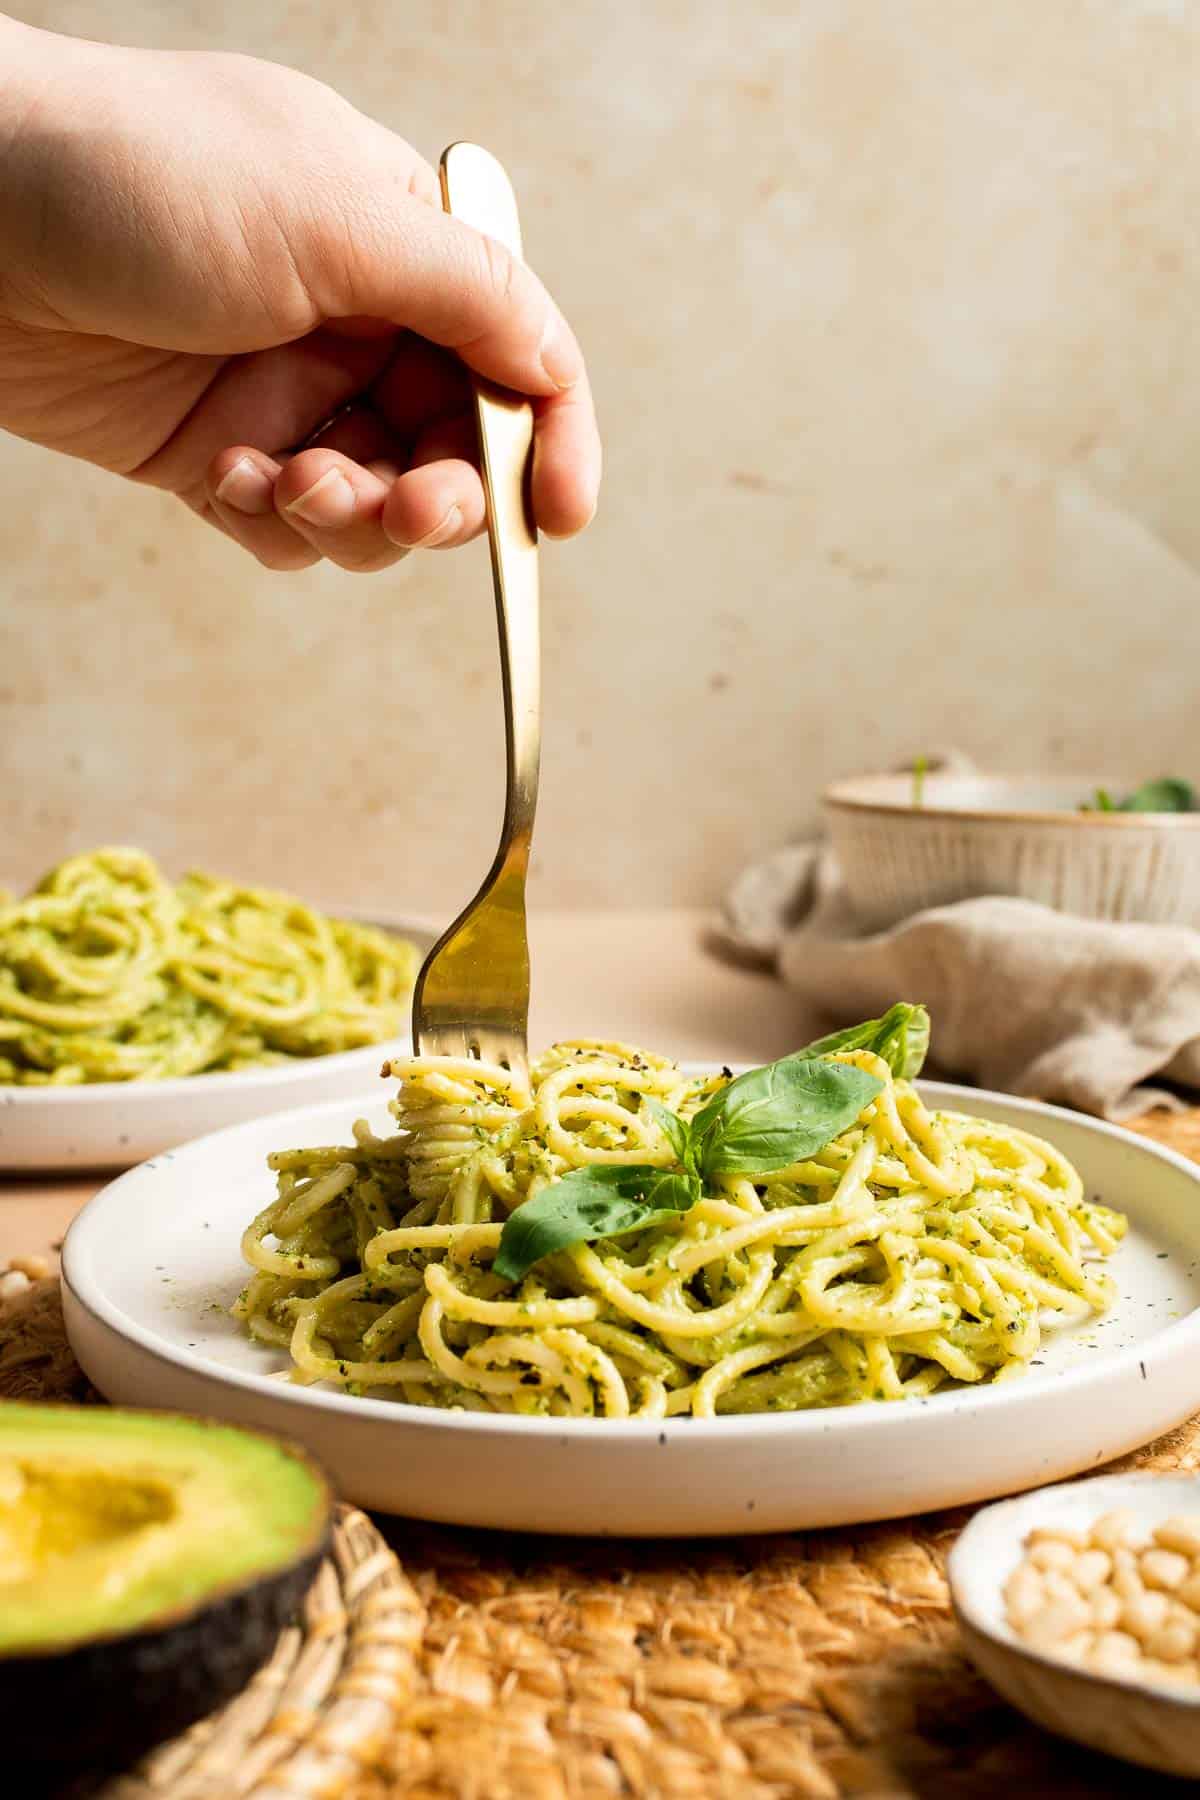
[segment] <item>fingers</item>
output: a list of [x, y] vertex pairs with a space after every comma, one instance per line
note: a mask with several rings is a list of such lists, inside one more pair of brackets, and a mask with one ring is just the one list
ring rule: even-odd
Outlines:
[[309, 567], [323, 557], [348, 571], [367, 572], [385, 567], [406, 555], [406, 549], [389, 541], [382, 529], [381, 516], [395, 473], [394, 465], [364, 466], [334, 449], [308, 449], [282, 465], [254, 449], [239, 447], [220, 453], [210, 468], [204, 489], [215, 517], [231, 535], [269, 569], [285, 571]]
[[381, 182], [364, 192], [358, 172], [351, 195], [332, 190], [329, 203], [336, 217], [315, 216], [309, 227], [306, 284], [326, 318], [363, 315], [387, 319], [459, 354], [470, 367], [491, 379], [529, 396], [549, 395], [575, 386], [585, 373], [582, 354], [572, 331], [538, 278], [501, 244], [417, 198]]
[[[214, 522], [270, 569], [285, 571], [306, 568], [323, 557], [350, 572], [369, 572], [392, 565], [414, 548], [452, 548], [467, 542], [485, 527], [485, 508], [481, 478], [472, 458], [472, 421], [462, 419], [437, 427], [416, 448], [413, 468], [397, 477], [396, 465], [382, 458], [365, 465], [338, 450], [324, 447], [306, 450], [282, 465], [250, 447], [235, 447], [214, 458], [203, 493]], [[358, 432], [361, 447], [370, 448], [368, 427], [351, 419], [342, 434]]]
[[[387, 567], [413, 548], [450, 548], [468, 542], [485, 526], [485, 509], [469, 383], [457, 360], [408, 335], [370, 386], [370, 397], [351, 403], [301, 452], [270, 451], [242, 442], [211, 455], [201, 483], [209, 517], [271, 570], [299, 570], [324, 557], [348, 571], [365, 572]], [[536, 400], [532, 498], [538, 527], [551, 537], [566, 537], [584, 528], [594, 511], [600, 472], [600, 447], [586, 378], [574, 390]], [[265, 383], [263, 364], [252, 358], [250, 393], [215, 409], [216, 418], [195, 423], [163, 457], [190, 465], [215, 432], [248, 422], [248, 400], [281, 390]], [[282, 407], [272, 412], [272, 449], [278, 442]], [[345, 366], [336, 354], [331, 361], [344, 380]], [[320, 395], [323, 407], [337, 392], [336, 386]]]
[[[468, 541], [481, 528], [484, 517], [469, 380], [457, 358], [407, 333], [386, 341], [325, 331], [296, 344], [230, 362], [167, 444], [137, 472], [140, 479], [186, 492], [202, 487], [214, 520], [267, 567], [284, 571], [305, 568], [324, 555], [348, 570], [384, 568], [410, 547], [447, 547]], [[601, 457], [586, 378], [575, 389], [534, 401], [536, 421], [531, 495], [538, 526], [551, 537], [568, 536], [584, 527], [594, 510]], [[304, 490], [341, 463], [352, 493], [332, 479], [313, 499], [314, 518], [305, 518]], [[288, 450], [341, 404], [344, 408], [299, 456]], [[337, 453], [332, 462], [306, 460], [315, 449]], [[276, 505], [275, 486], [286, 465], [283, 505]], [[389, 503], [386, 491], [399, 474], [399, 486]]]
[[[532, 270], [501, 243], [442, 211], [428, 196], [399, 195], [382, 178], [363, 187], [356, 174], [353, 194], [334, 194], [340, 209], [337, 230], [317, 212], [309, 238], [319, 275], [308, 287], [327, 318], [344, 315], [384, 317], [403, 329], [393, 366], [380, 381], [382, 410], [407, 403], [409, 386], [447, 381], [447, 368], [431, 358], [431, 345], [451, 351], [470, 370], [533, 399], [538, 414], [532, 482], [533, 509], [540, 528], [553, 537], [569, 536], [586, 526], [596, 508], [601, 470], [601, 448], [591, 393], [579, 344], [550, 295]], [[445, 395], [426, 408], [429, 416], [447, 416]], [[382, 164], [389, 158], [386, 139], [375, 146]]]
[[[534, 514], [540, 529], [554, 537], [568, 537], [584, 528], [595, 512], [601, 471], [601, 448], [587, 376], [569, 391], [534, 401], [535, 435], [532, 486]], [[392, 361], [372, 388], [373, 403], [402, 441], [411, 441], [424, 421], [472, 412], [470, 383], [457, 359], [406, 333], [399, 338]], [[467, 460], [476, 461], [473, 426]]]
[[583, 530], [595, 514], [601, 475], [601, 445], [586, 377], [574, 390], [535, 403], [535, 431], [531, 487], [533, 510], [539, 528], [550, 537], [567, 538]]
[[392, 543], [383, 530], [383, 513], [392, 483], [389, 474], [364, 466], [333, 450], [313, 449], [301, 453], [285, 466], [275, 485], [275, 505], [280, 521], [306, 541], [313, 551], [348, 571], [369, 572], [389, 566], [407, 553], [406, 548]]
[[[467, 417], [438, 423], [417, 440], [409, 469], [400, 474], [385, 427], [369, 414], [355, 409], [333, 425], [320, 446], [305, 450], [283, 464], [248, 446], [222, 451], [210, 467], [204, 491], [215, 522], [271, 570], [301, 570], [323, 557], [351, 572], [369, 572], [388, 567], [412, 549], [452, 549], [472, 540], [486, 524], [484, 493], [475, 458], [474, 421]], [[542, 530], [562, 537], [583, 528], [591, 514], [594, 495], [557, 456], [559, 422], [551, 417], [545, 449], [534, 448], [535, 505]]]
[[483, 487], [475, 460], [476, 446], [474, 418], [462, 417], [433, 425], [420, 439], [414, 449], [411, 468], [394, 482], [384, 507], [383, 527], [391, 542], [409, 548], [434, 549], [454, 548], [471, 540], [485, 527], [485, 505]]
[[133, 472], [135, 479], [183, 493], [202, 480], [214, 457], [228, 447], [254, 443], [269, 457], [303, 440], [337, 409], [360, 393], [386, 369], [391, 359], [394, 335], [368, 337], [340, 335], [321, 329], [296, 342], [228, 360], [170, 437], [150, 459]]
[[293, 571], [307, 568], [320, 560], [320, 553], [275, 512], [275, 484], [283, 466], [263, 452], [244, 445], [222, 451], [211, 463], [204, 484], [204, 496], [213, 516], [225, 532], [270, 570]]
[[472, 403], [470, 380], [462, 364], [453, 354], [432, 345], [410, 333], [402, 333], [397, 337], [389, 364], [371, 386], [372, 404], [402, 439], [412, 442], [431, 420], [453, 417], [470, 411]]
[[365, 467], [386, 463], [392, 465], [389, 479], [394, 477], [407, 462], [409, 450], [407, 439], [401, 438], [371, 406], [362, 401], [339, 413], [310, 443], [304, 445], [305, 450], [318, 448], [335, 450]]

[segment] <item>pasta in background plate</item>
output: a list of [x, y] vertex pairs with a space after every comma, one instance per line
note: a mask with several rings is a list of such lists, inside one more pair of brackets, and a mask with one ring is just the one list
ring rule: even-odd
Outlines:
[[415, 946], [379, 928], [328, 918], [292, 896], [195, 873], [172, 885], [150, 857], [134, 849], [108, 847], [60, 863], [23, 901], [0, 894], [0, 1083], [62, 1085], [159, 1079], [323, 1055], [386, 1040], [403, 1029], [418, 962]]
[[746, 1076], [689, 1077], [667, 1058], [611, 1042], [556, 1044], [533, 1066], [529, 1090], [507, 1070], [476, 1062], [420, 1057], [397, 1062], [396, 1135], [379, 1139], [359, 1122], [351, 1145], [277, 1152], [278, 1197], [247, 1227], [242, 1249], [254, 1272], [233, 1311], [254, 1337], [287, 1350], [295, 1380], [329, 1382], [354, 1393], [387, 1392], [411, 1403], [518, 1414], [623, 1417], [785, 1410], [926, 1396], [942, 1385], [1007, 1379], [1028, 1367], [1047, 1330], [1108, 1308], [1116, 1288], [1095, 1261], [1112, 1253], [1126, 1229], [1123, 1215], [1086, 1200], [1077, 1171], [1049, 1144], [1025, 1132], [954, 1112], [930, 1113], [911, 1084], [929, 1036], [924, 1009], [905, 1006]]

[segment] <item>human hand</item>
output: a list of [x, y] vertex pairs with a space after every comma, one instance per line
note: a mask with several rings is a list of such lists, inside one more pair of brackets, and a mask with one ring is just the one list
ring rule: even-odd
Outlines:
[[273, 569], [299, 569], [326, 557], [346, 569], [377, 570], [417, 547], [456, 547], [484, 526], [468, 368], [530, 398], [536, 416], [531, 498], [539, 527], [553, 537], [579, 532], [594, 511], [600, 471], [600, 446], [583, 359], [574, 336], [537, 278], [499, 245], [442, 213], [437, 175], [418, 153], [321, 84], [286, 68], [237, 55], [131, 50], [64, 39], [0, 18], [0, 141], [5, 159], [0, 207], [0, 428], [173, 493]]

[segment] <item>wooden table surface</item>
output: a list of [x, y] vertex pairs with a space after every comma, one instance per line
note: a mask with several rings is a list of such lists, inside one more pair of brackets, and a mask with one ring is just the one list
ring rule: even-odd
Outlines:
[[[691, 910], [607, 913], [553, 912], [536, 915], [530, 924], [534, 978], [530, 1030], [531, 1044], [540, 1046], [564, 1037], [616, 1037], [683, 1058], [759, 1062], [784, 1054], [814, 1034], [797, 1001], [770, 975], [720, 961], [703, 948], [707, 915]], [[59, 1241], [78, 1209], [112, 1176], [102, 1172], [65, 1177], [0, 1174], [0, 1266], [12, 1256], [37, 1254]]]

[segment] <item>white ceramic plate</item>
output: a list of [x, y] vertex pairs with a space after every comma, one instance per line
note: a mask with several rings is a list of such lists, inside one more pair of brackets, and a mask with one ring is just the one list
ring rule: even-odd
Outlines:
[[990, 1498], [1091, 1468], [1148, 1440], [1200, 1407], [1200, 1168], [1114, 1127], [1035, 1103], [930, 1082], [923, 1087], [930, 1100], [1048, 1135], [1080, 1169], [1089, 1191], [1130, 1214], [1132, 1228], [1113, 1265], [1123, 1297], [1109, 1317], [1051, 1338], [1041, 1367], [1011, 1384], [934, 1395], [926, 1400], [784, 1415], [654, 1421], [551, 1420], [448, 1413], [288, 1384], [278, 1376], [287, 1359], [242, 1337], [226, 1310], [246, 1279], [237, 1244], [243, 1228], [274, 1192], [263, 1158], [273, 1149], [339, 1141], [358, 1114], [386, 1128], [386, 1103], [369, 1096], [357, 1110], [340, 1102], [234, 1127], [157, 1158], [113, 1182], [86, 1207], [68, 1233], [63, 1253], [64, 1311], [74, 1353], [97, 1387], [113, 1402], [209, 1414], [279, 1432], [309, 1445], [347, 1497], [367, 1506], [447, 1522], [544, 1532], [658, 1536], [775, 1531], [860, 1522]]
[[[218, 1129], [288, 1108], [355, 1099], [367, 1091], [385, 1059], [409, 1053], [412, 1039], [407, 1033], [389, 1041], [348, 1052], [256, 1068], [144, 1082], [109, 1082], [67, 1087], [31, 1087], [0, 1084], [0, 1172], [128, 1168], [166, 1149]], [[384, 927], [414, 942], [423, 955], [435, 939], [430, 930], [394, 924]]]

